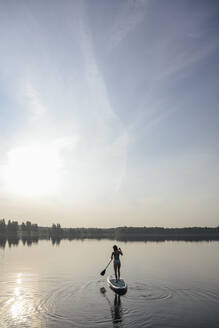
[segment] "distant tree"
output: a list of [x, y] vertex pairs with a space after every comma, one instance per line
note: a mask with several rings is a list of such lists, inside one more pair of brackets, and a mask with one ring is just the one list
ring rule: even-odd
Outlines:
[[52, 224], [52, 226], [51, 231], [52, 235], [56, 235], [56, 233], [57, 229], [56, 224]]
[[62, 229], [60, 224], [52, 224], [51, 233], [51, 235], [57, 237], [57, 236], [61, 237], [63, 233], [63, 229]]
[[35, 233], [35, 234], [39, 232], [39, 229], [37, 224], [33, 224], [29, 221], [26, 221], [26, 223], [22, 222], [21, 227], [21, 229], [22, 233], [30, 235], [33, 233]]
[[26, 232], [26, 226], [24, 222], [22, 222], [21, 226], [21, 230], [22, 232]]
[[5, 234], [6, 232], [6, 227], [7, 229], [5, 221], [3, 218], [1, 221], [0, 219], [0, 234]]
[[30, 221], [26, 221], [26, 230], [28, 234], [31, 234], [32, 226], [31, 222]]
[[10, 234], [17, 234], [18, 230], [18, 223], [17, 221], [13, 221], [9, 220], [8, 223], [7, 228], [7, 232]]
[[64, 229], [62, 229], [60, 224], [57, 224], [57, 234], [60, 235], [62, 234], [63, 230]]
[[32, 224], [32, 232], [37, 233], [39, 232], [39, 229], [37, 224]]

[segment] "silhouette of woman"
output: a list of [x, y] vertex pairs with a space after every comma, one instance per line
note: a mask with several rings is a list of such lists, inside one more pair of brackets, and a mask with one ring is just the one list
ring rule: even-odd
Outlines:
[[115, 245], [114, 244], [113, 249], [114, 251], [112, 252], [111, 259], [114, 259], [114, 268], [116, 281], [117, 283], [120, 278], [120, 270], [121, 264], [119, 256], [122, 255], [123, 255], [121, 248], [119, 248]]

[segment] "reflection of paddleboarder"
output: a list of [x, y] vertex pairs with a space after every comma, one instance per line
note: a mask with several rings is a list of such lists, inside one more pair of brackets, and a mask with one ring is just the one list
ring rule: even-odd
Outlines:
[[114, 305], [114, 311], [112, 312], [113, 316], [113, 323], [117, 323], [122, 321], [122, 315], [121, 302], [120, 295], [116, 293], [115, 292]]
[[118, 327], [117, 323], [122, 323], [122, 313], [121, 302], [120, 295], [116, 293], [115, 294], [114, 300], [114, 304], [113, 306], [111, 302], [105, 293], [107, 292], [103, 286], [101, 289], [100, 287], [100, 291], [104, 296], [110, 306], [112, 317], [113, 326], [116, 327]]
[[114, 268], [116, 281], [117, 283], [120, 278], [120, 270], [121, 264], [119, 256], [122, 255], [123, 255], [121, 248], [118, 248], [115, 244], [113, 247], [114, 252], [113, 250], [111, 257], [111, 260], [114, 259]]

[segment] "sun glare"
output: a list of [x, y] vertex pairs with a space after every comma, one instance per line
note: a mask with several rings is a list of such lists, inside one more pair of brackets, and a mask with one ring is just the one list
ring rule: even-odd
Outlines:
[[60, 156], [59, 151], [54, 145], [33, 145], [31, 146], [19, 147], [12, 150], [8, 153], [8, 164], [6, 168], [5, 177], [7, 186], [10, 192], [18, 193], [22, 195], [29, 196], [36, 195], [40, 196], [57, 191], [58, 186], [59, 182], [59, 171], [61, 164], [61, 160]]
[[12, 318], [18, 322], [19, 322], [22, 327], [24, 323], [25, 325], [23, 326], [27, 327], [27, 323], [28, 317], [30, 317], [33, 312], [32, 297], [31, 299], [30, 295], [26, 294], [27, 289], [26, 288], [22, 288], [21, 283], [22, 285], [21, 273], [18, 273], [14, 290], [14, 292], [11, 298], [7, 301], [7, 305], [10, 306], [10, 310]]

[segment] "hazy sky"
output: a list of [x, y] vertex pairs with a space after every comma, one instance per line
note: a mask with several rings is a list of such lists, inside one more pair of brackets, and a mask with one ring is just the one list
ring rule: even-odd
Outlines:
[[150, 0], [92, 0], [88, 1], [64, 0], [0, 0], [0, 211], [0, 217], [36, 222], [41, 225], [49, 225], [53, 222], [60, 222], [62, 226], [86, 226], [111, 227], [124, 225], [131, 226], [219, 226], [219, 10], [219, 1]]

